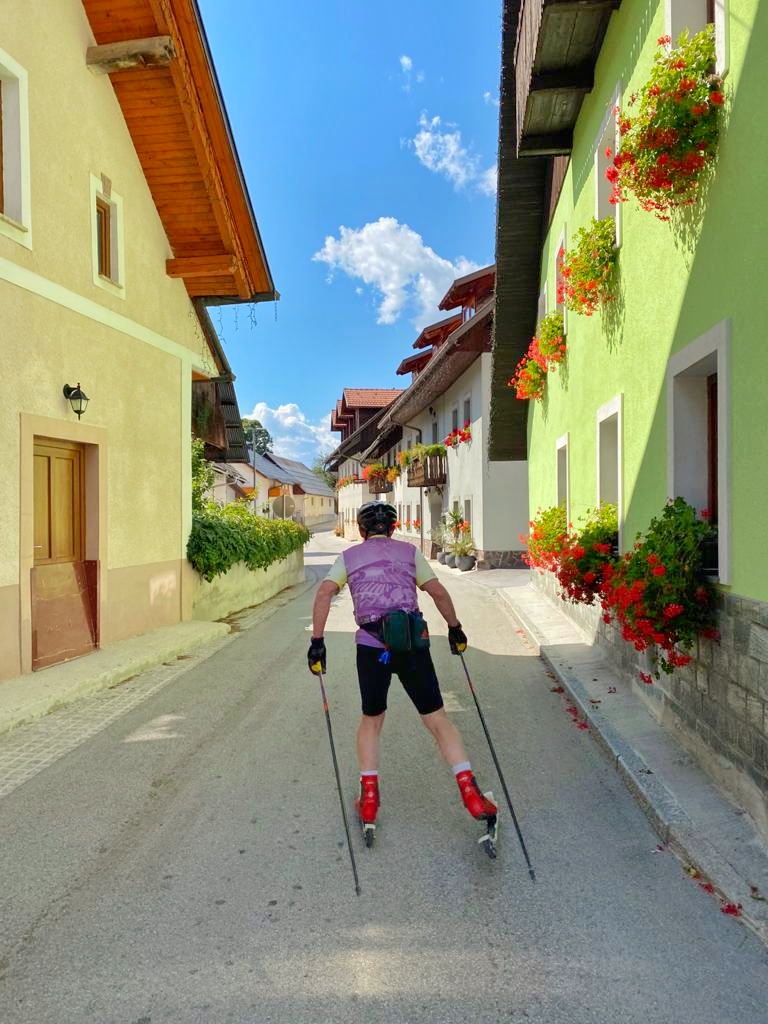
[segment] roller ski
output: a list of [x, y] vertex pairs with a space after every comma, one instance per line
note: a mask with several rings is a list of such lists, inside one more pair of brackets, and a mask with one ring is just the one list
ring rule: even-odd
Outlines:
[[376, 820], [380, 804], [378, 776], [362, 776], [360, 783], [360, 794], [355, 801], [355, 805], [361, 827], [364, 843], [367, 848], [373, 848], [376, 830]]
[[455, 777], [465, 806], [472, 816], [483, 823], [485, 827], [485, 832], [478, 840], [478, 844], [482, 845], [484, 850], [490, 859], [496, 859], [497, 855], [498, 829], [498, 809], [492, 798], [492, 793], [483, 794], [478, 785], [473, 773], [469, 771], [462, 771]]

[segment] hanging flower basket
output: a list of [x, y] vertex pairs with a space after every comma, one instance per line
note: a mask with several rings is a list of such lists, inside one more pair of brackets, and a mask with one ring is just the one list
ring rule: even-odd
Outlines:
[[613, 159], [605, 174], [612, 185], [611, 203], [619, 203], [634, 195], [643, 209], [655, 213], [661, 220], [668, 220], [672, 210], [695, 203], [703, 176], [715, 157], [720, 128], [720, 111], [724, 103], [723, 78], [715, 73], [715, 51], [714, 26], [709, 26], [689, 38], [687, 32], [682, 33], [676, 47], [670, 49], [671, 37], [663, 36], [657, 41], [662, 48], [657, 56], [648, 82], [628, 102], [632, 112], [619, 113], [618, 126], [621, 139], [619, 152], [605, 151]]
[[582, 315], [591, 316], [601, 304], [611, 301], [613, 294], [614, 275], [617, 254], [615, 224], [613, 216], [602, 220], [592, 219], [590, 227], [579, 229], [574, 238], [574, 246], [563, 255], [561, 263], [561, 280], [558, 287], [557, 300], [569, 310]]

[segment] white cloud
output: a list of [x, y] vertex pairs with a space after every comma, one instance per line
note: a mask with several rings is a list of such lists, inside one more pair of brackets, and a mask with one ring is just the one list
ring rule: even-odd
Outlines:
[[461, 130], [455, 125], [444, 125], [440, 116], [429, 117], [424, 111], [419, 120], [420, 130], [415, 137], [407, 142], [408, 146], [412, 147], [418, 159], [426, 168], [447, 178], [457, 190], [470, 186], [487, 195], [493, 195], [496, 191], [496, 171], [495, 166], [481, 172], [479, 157], [462, 144]]
[[407, 306], [414, 311], [413, 323], [420, 328], [438, 317], [437, 305], [454, 279], [477, 269], [479, 265], [461, 257], [453, 261], [440, 256], [424, 243], [422, 236], [405, 224], [392, 217], [382, 217], [357, 229], [340, 226], [338, 237], [327, 235], [322, 248], [312, 257], [316, 261], [326, 263], [331, 271], [340, 270], [350, 277], [372, 287], [380, 296], [377, 321], [383, 324], [395, 323]]
[[407, 93], [411, 92], [412, 81], [415, 77], [416, 84], [420, 84], [424, 82], [426, 76], [424, 70], [419, 70], [414, 73], [414, 68], [413, 59], [409, 56], [404, 54], [400, 56], [399, 61], [403, 82], [401, 86], [402, 90]]
[[480, 191], [487, 195], [495, 195], [497, 191], [498, 170], [496, 163], [488, 168], [478, 176], [477, 182], [477, 186]]
[[412, 144], [417, 157], [422, 164], [430, 170], [445, 175], [457, 188], [461, 188], [474, 178], [477, 172], [477, 158], [462, 146], [461, 133], [457, 128], [452, 131], [444, 131], [440, 116], [429, 118], [426, 113], [422, 113], [419, 123], [421, 129], [413, 139]]
[[497, 108], [501, 105], [498, 98], [493, 96], [493, 94], [489, 91], [485, 91], [483, 95], [483, 99], [486, 105], [493, 106]]
[[338, 447], [338, 438], [330, 432], [330, 411], [320, 422], [314, 423], [310, 422], [297, 403], [286, 403], [273, 409], [263, 402], [257, 402], [248, 418], [258, 419], [273, 437], [273, 450], [276, 455], [301, 461], [311, 466], [317, 456], [328, 452]]

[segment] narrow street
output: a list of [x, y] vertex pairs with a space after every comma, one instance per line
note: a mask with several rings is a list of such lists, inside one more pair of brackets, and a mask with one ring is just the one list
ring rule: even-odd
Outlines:
[[[26, 761], [41, 768], [0, 799], [2, 918], [0, 937], [0, 1019], [5, 1024], [300, 1024], [453, 1024], [527, 1021], [539, 1024], [759, 1024], [768, 1020], [768, 951], [694, 884], [671, 853], [657, 850], [657, 838], [588, 733], [574, 729], [547, 675], [494, 599], [467, 575], [450, 584], [470, 645], [468, 660], [538, 877], [532, 885], [508, 814], [502, 814], [500, 859], [491, 863], [476, 844], [478, 829], [462, 808], [455, 785], [397, 682], [393, 683], [383, 747], [381, 828], [370, 852], [352, 831], [363, 894], [354, 892], [319, 693], [305, 662], [313, 588], [344, 543], [322, 533], [306, 549], [307, 583], [241, 620], [232, 641], [154, 689], [141, 702], [116, 715], [114, 706], [140, 679], [86, 702], [102, 716], [103, 727], [46, 766], [42, 745], [71, 729], [72, 708], [0, 739], [0, 769]], [[354, 733], [358, 710], [349, 594], [345, 591], [334, 605], [327, 633], [329, 697], [336, 745], [351, 810], [356, 783]], [[450, 713], [462, 732], [481, 785], [502, 796], [471, 696], [430, 599], [421, 602], [433, 631], [433, 653]]]

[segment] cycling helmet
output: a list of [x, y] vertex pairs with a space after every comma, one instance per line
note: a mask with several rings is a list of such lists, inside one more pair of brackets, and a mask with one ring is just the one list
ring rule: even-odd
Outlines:
[[358, 513], [357, 520], [358, 525], [365, 535], [387, 535], [397, 520], [397, 511], [393, 505], [380, 501], [370, 501], [361, 506]]

